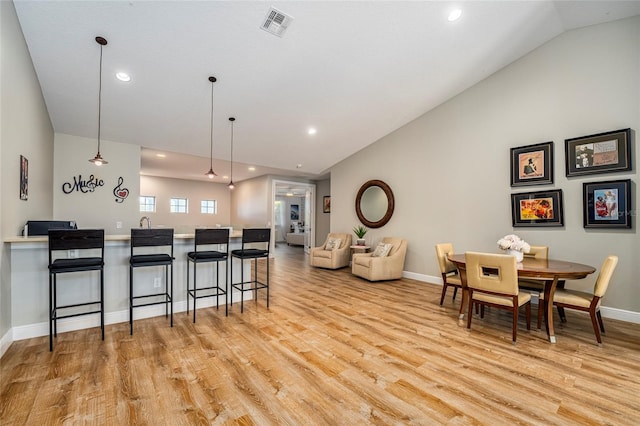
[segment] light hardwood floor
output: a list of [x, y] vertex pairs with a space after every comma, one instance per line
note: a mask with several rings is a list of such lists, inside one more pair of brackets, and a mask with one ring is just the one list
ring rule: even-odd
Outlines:
[[136, 321], [134, 335], [130, 337], [127, 323], [107, 325], [104, 343], [97, 328], [58, 335], [53, 353], [48, 352], [48, 336], [14, 342], [0, 361], [0, 421], [1, 425], [98, 424], [126, 425], [239, 424], [246, 425], [487, 424], [589, 424], [634, 425], [640, 424], [640, 325], [605, 319], [604, 345], [597, 346], [588, 316], [567, 311], [568, 323], [557, 325], [557, 345], [549, 344], [543, 331], [526, 331], [522, 313], [517, 345], [511, 345], [510, 313], [490, 309], [483, 320], [475, 317], [470, 332], [457, 319], [458, 298], [454, 304], [449, 294], [443, 307], [438, 305], [441, 286], [406, 279], [374, 284], [352, 277], [348, 269], [333, 271], [310, 268], [301, 250], [284, 246], [272, 262], [271, 305], [267, 311], [262, 292], [257, 303], [248, 302], [243, 315], [235, 304], [226, 319], [223, 309], [207, 308], [199, 311], [196, 325], [184, 311], [175, 315], [175, 328], [170, 328], [163, 317]]

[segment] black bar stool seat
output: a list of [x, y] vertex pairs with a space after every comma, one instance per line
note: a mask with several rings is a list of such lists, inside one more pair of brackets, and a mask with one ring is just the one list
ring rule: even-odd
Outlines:
[[[194, 251], [187, 252], [187, 315], [189, 312], [189, 298], [193, 298], [193, 322], [196, 323], [196, 305], [197, 299], [212, 297], [216, 297], [216, 309], [219, 309], [219, 297], [224, 296], [225, 308], [225, 315], [228, 316], [228, 305], [227, 301], [228, 285], [228, 277], [227, 268], [228, 254], [229, 232], [228, 228], [216, 228], [212, 229], [196, 229], [194, 239]], [[216, 274], [215, 281], [208, 286], [199, 288], [197, 286], [197, 265], [203, 263], [211, 263], [216, 262]], [[220, 282], [220, 262], [225, 262], [225, 275], [224, 288]], [[190, 287], [189, 272], [191, 262], [193, 265], [193, 288]], [[219, 250], [211, 250], [213, 245], [217, 245]], [[224, 246], [224, 251], [221, 251], [220, 246]], [[203, 247], [206, 249], [198, 250]]]
[[[232, 290], [235, 289], [239, 291], [241, 295], [241, 314], [243, 310], [244, 293], [248, 291], [254, 292], [256, 302], [258, 290], [266, 289], [266, 297], [267, 309], [269, 306], [269, 270], [270, 228], [249, 228], [243, 230], [241, 249], [232, 250], [231, 254], [233, 258], [239, 259], [241, 264], [241, 279], [239, 283], [233, 283], [233, 265], [231, 268], [231, 281]], [[263, 282], [258, 279], [258, 259], [266, 258], [266, 280]], [[244, 260], [253, 261], [254, 265], [253, 278], [245, 281], [244, 274]], [[233, 291], [230, 298], [233, 304]], [[265, 248], [256, 248], [255, 245]]]
[[[173, 328], [173, 270], [174, 230], [170, 228], [150, 229], [140, 229], [132, 228], [130, 245], [131, 251], [129, 262], [129, 312], [130, 334], [133, 335], [133, 309], [138, 307], [165, 304], [165, 317], [170, 315], [170, 324]], [[134, 295], [133, 282], [134, 268], [164, 266], [164, 288], [158, 292]], [[140, 250], [153, 249], [169, 251], [164, 253], [140, 253]], [[172, 272], [169, 274], [169, 267]]]
[[[53, 351], [53, 337], [57, 337], [57, 319], [100, 313], [101, 340], [104, 340], [104, 229], [49, 229], [48, 233], [49, 255], [49, 335], [50, 351]], [[86, 271], [100, 271], [99, 299], [80, 303], [65, 305], [57, 305], [57, 275], [62, 273], [83, 272]], [[69, 251], [78, 251], [79, 257], [62, 257], [54, 258], [62, 253], [66, 256], [70, 255]], [[72, 313], [64, 314], [69, 308], [88, 307], [83, 310], [73, 309]], [[100, 250], [100, 256], [91, 256], [96, 250]], [[82, 254], [89, 254], [83, 257]]]

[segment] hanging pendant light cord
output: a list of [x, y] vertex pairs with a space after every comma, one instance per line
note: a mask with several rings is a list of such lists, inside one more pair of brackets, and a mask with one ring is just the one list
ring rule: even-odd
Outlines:
[[99, 83], [98, 106], [98, 133], [97, 137], [98, 141], [98, 156], [100, 153], [101, 131], [101, 101], [102, 79], [102, 70], [103, 50], [103, 46], [104, 45], [100, 44], [100, 58], [99, 79]]
[[234, 130], [234, 122], [232, 119], [231, 124], [231, 156], [230, 154], [231, 161], [231, 165], [230, 182], [233, 183], [233, 150]]
[[214, 98], [213, 83], [212, 81], [211, 88], [211, 114], [210, 135], [210, 170], [213, 170], [212, 165], [213, 142], [213, 116]]

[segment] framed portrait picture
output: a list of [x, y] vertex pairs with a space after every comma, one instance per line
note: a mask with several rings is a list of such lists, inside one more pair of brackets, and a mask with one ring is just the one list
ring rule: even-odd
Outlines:
[[554, 143], [551, 141], [532, 145], [512, 148], [510, 161], [511, 167], [511, 187], [520, 186], [553, 184], [553, 151]]
[[567, 177], [632, 170], [631, 157], [631, 129], [624, 129], [565, 140], [566, 173]]
[[20, 154], [20, 200], [28, 200], [28, 159]]
[[632, 227], [631, 194], [631, 179], [602, 182], [595, 182], [583, 183], [583, 196], [584, 228], [624, 228], [628, 229]]
[[563, 204], [562, 189], [545, 191], [511, 194], [512, 214], [512, 223], [513, 227], [551, 227], [564, 225], [563, 216]]
[[330, 196], [324, 196], [323, 199], [323, 213], [330, 213], [331, 209], [331, 204], [330, 206], [331, 198]]
[[300, 219], [299, 209], [299, 205], [297, 204], [291, 204], [290, 209], [290, 219], [292, 220], [296, 220], [296, 221]]

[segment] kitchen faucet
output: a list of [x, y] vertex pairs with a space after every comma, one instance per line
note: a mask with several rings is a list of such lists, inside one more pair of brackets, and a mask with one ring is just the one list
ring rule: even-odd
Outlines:
[[145, 219], [147, 222], [147, 228], [150, 229], [151, 225], [150, 218], [147, 216], [143, 216], [140, 220], [140, 225], [139, 223], [140, 228], [143, 228], [143, 223]]

